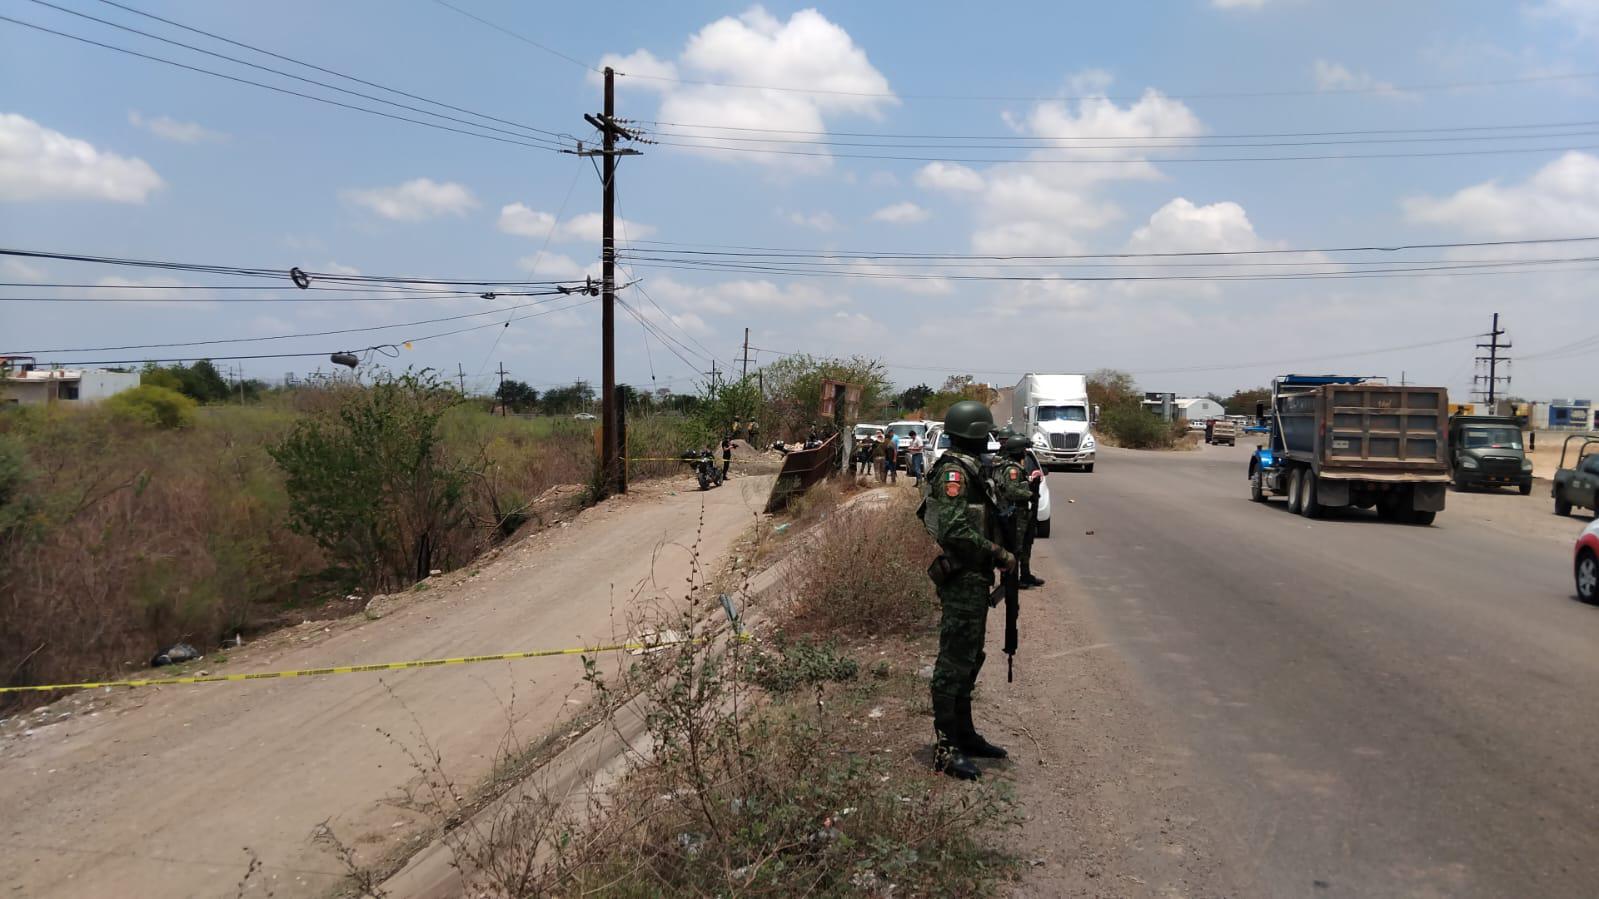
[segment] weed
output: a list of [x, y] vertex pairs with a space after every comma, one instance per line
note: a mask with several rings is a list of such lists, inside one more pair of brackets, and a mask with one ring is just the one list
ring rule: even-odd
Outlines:
[[805, 535], [804, 564], [792, 566], [780, 594], [791, 607], [797, 629], [856, 634], [906, 633], [928, 625], [936, 611], [936, 600], [925, 570], [937, 551], [915, 514], [916, 498], [909, 490], [867, 494], [850, 506], [839, 509]]

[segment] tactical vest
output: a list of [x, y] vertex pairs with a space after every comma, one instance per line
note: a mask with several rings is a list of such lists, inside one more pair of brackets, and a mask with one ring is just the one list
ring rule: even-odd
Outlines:
[[[969, 515], [975, 523], [978, 531], [989, 538], [993, 535], [990, 529], [991, 515], [995, 507], [991, 489], [986, 478], [978, 467], [954, 452], [947, 451], [939, 457], [925, 481], [923, 490], [942, 489], [940, 474], [946, 468], [953, 466], [962, 470], [964, 480], [963, 497], [966, 501]], [[917, 516], [925, 518], [926, 496]]]

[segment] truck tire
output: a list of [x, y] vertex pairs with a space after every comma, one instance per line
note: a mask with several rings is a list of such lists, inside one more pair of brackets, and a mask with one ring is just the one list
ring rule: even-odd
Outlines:
[[1434, 523], [1437, 513], [1433, 510], [1409, 510], [1406, 516], [1406, 521], [1411, 524], [1419, 526], [1430, 526]]
[[1556, 515], [1565, 516], [1569, 516], [1572, 510], [1572, 504], [1557, 495], [1554, 499], [1554, 511]]
[[1051, 529], [1051, 520], [1036, 521], [1035, 528], [1035, 537], [1045, 539], [1049, 538]]
[[1533, 485], [1530, 480], [1519, 484], [1519, 491], [1520, 495], [1525, 496], [1530, 495]]
[[1302, 508], [1303, 494], [1303, 468], [1295, 467], [1288, 474], [1288, 490], [1287, 509], [1292, 514], [1299, 514]]
[[1264, 503], [1267, 499], [1264, 486], [1263, 473], [1261, 469], [1257, 467], [1250, 477], [1250, 497], [1252, 501], [1259, 503]]
[[1317, 478], [1313, 472], [1306, 471], [1301, 479], [1300, 498], [1300, 513], [1304, 518], [1315, 519], [1321, 516], [1323, 509], [1318, 500], [1317, 491]]
[[1082, 471], [1085, 473], [1092, 473], [1094, 470], [1094, 463], [1088, 463], [1082, 466]]

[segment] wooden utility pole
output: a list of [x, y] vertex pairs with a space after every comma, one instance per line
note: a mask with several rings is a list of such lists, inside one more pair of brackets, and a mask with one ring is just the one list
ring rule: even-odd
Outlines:
[[503, 360], [498, 364], [499, 386], [498, 395], [502, 416], [505, 417], [507, 413], [506, 406], [507, 404], [504, 391], [504, 379], [507, 372], [503, 365]]
[[1473, 392], [1485, 399], [1488, 414], [1495, 414], [1495, 404], [1497, 397], [1497, 388], [1500, 382], [1505, 382], [1508, 387], [1510, 375], [1499, 375], [1498, 370], [1501, 365], [1508, 367], [1511, 360], [1506, 356], [1501, 355], [1500, 351], [1511, 348], [1511, 343], [1507, 341], [1501, 342], [1500, 337], [1508, 333], [1499, 327], [1499, 314], [1494, 312], [1489, 343], [1477, 343], [1477, 348], [1488, 350], [1487, 355], [1478, 355], [1475, 361], [1486, 366], [1486, 374], [1474, 375], [1474, 384], [1484, 384], [1475, 388]]
[[458, 361], [458, 374], [459, 392], [464, 396], [465, 392], [464, 385], [464, 370]]
[[747, 370], [749, 359], [749, 336], [750, 330], [747, 326], [744, 330], [744, 337], [741, 361], [741, 380], [747, 377]]
[[602, 315], [601, 464], [602, 482], [607, 490], [626, 492], [626, 483], [621, 470], [618, 413], [615, 373], [615, 249], [614, 236], [615, 214], [615, 175], [618, 156], [639, 154], [637, 150], [616, 148], [617, 138], [636, 140], [634, 133], [616, 123], [614, 101], [614, 70], [607, 66], [604, 70], [604, 113], [600, 116], [584, 114], [585, 121], [602, 132], [603, 141], [601, 150], [584, 149], [581, 145], [574, 153], [578, 156], [602, 156]]

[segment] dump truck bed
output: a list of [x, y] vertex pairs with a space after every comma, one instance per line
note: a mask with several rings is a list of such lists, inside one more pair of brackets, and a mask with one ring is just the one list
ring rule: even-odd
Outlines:
[[1310, 464], [1319, 476], [1336, 479], [1441, 482], [1450, 479], [1447, 443], [1448, 401], [1446, 388], [1357, 383], [1283, 387], [1277, 396], [1278, 420], [1288, 457]]

